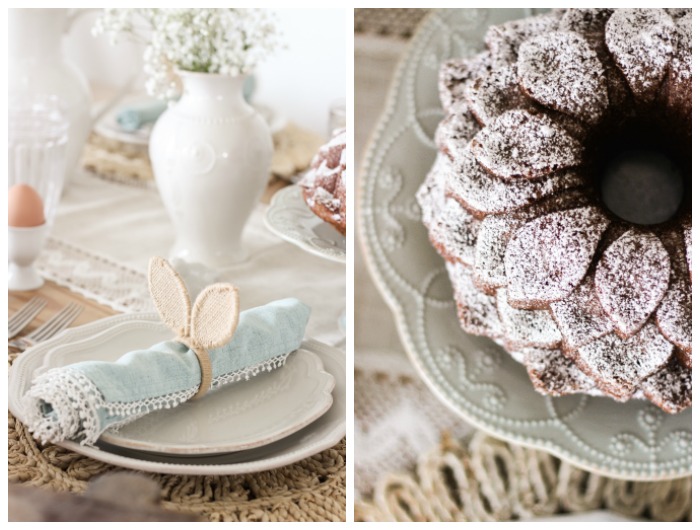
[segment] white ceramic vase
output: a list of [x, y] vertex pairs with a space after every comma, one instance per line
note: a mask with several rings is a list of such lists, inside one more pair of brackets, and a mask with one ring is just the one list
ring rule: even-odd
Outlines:
[[248, 219], [266, 187], [273, 150], [272, 138], [267, 122], [243, 99], [244, 76], [234, 77], [216, 74], [180, 72], [183, 83], [183, 96], [162, 114], [155, 125], [150, 140], [149, 152], [158, 189], [175, 229], [176, 241], [169, 257], [218, 269], [225, 268], [245, 259], [247, 254], [241, 243], [241, 235]]
[[9, 9], [8, 40], [8, 91], [11, 105], [13, 98], [21, 99], [24, 103], [55, 96], [60, 104], [69, 122], [64, 185], [69, 182], [77, 167], [87, 138], [92, 125], [91, 108], [91, 97], [86, 79], [78, 69], [65, 60], [61, 51], [61, 39], [80, 12], [70, 13], [68, 9]]

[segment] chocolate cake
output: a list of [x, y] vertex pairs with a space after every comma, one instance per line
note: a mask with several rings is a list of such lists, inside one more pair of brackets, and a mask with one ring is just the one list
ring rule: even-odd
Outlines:
[[312, 161], [310, 169], [299, 184], [302, 188], [303, 197], [310, 209], [319, 217], [332, 225], [344, 236], [346, 229], [346, 133], [344, 128], [335, 131], [332, 139], [326, 144], [322, 146]]
[[[462, 328], [468, 333], [491, 337], [505, 347], [525, 367], [537, 391], [554, 396], [576, 393], [608, 396], [620, 401], [643, 397], [671, 414], [687, 408], [692, 402], [691, 259], [692, 220], [690, 203], [692, 86], [692, 22], [690, 9], [570, 9], [510, 22], [487, 29], [485, 51], [473, 57], [451, 59], [441, 66], [438, 91], [446, 115], [436, 130], [437, 158], [417, 196], [431, 243], [446, 261]], [[620, 158], [636, 152], [658, 152], [676, 168], [684, 187], [670, 217], [659, 222], [630, 219], [608, 206], [601, 191], [606, 173]], [[629, 189], [646, 186], [642, 178]]]

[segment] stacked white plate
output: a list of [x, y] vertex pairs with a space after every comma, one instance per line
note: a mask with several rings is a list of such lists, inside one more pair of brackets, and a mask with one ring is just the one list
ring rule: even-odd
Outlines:
[[[176, 408], [152, 413], [114, 432], [103, 433], [95, 448], [68, 441], [58, 444], [76, 452], [110, 464], [143, 471], [178, 474], [235, 474], [262, 471], [293, 463], [335, 445], [345, 434], [345, 357], [343, 352], [312, 340], [306, 340], [300, 349], [291, 354], [284, 367], [217, 390], [201, 400], [186, 403]], [[49, 369], [87, 360], [115, 361], [124, 354], [172, 338], [172, 332], [162, 324], [156, 314], [134, 314], [115, 316], [73, 329], [26, 351], [16, 360], [10, 371], [9, 409], [21, 422], [26, 415], [21, 400], [34, 378]]]

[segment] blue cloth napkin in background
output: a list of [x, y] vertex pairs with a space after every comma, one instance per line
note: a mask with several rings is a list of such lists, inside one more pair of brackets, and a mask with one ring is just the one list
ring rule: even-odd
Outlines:
[[[87, 361], [53, 369], [37, 378], [25, 396], [28, 428], [36, 438], [44, 443], [71, 440], [79, 441], [83, 444], [93, 444], [107, 428], [117, 428], [156, 410], [175, 407], [186, 401], [195, 394], [201, 381], [199, 363], [195, 354], [185, 346], [175, 341], [167, 341], [152, 346], [148, 349], [129, 352], [115, 362]], [[310, 313], [309, 307], [295, 299], [284, 299], [241, 312], [238, 326], [231, 341], [223, 347], [210, 351], [213, 376], [212, 389], [254, 376], [263, 371], [268, 371], [283, 365], [288, 355], [301, 346]]]
[[167, 103], [163, 101], [153, 100], [153, 101], [129, 105], [121, 109], [116, 116], [116, 121], [125, 132], [135, 132], [147, 123], [155, 122], [167, 108]]
[[[162, 100], [155, 100], [131, 104], [125, 106], [116, 114], [116, 120], [120, 127], [126, 132], [134, 132], [149, 123], [155, 122], [167, 108], [167, 103]], [[243, 94], [246, 101], [250, 103], [256, 85], [255, 76], [248, 76], [244, 81], [243, 90]]]

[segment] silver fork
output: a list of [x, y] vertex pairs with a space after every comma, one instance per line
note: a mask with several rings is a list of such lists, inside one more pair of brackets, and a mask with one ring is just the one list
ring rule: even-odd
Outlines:
[[8, 319], [8, 339], [14, 338], [17, 335], [30, 323], [43, 308], [47, 302], [44, 298], [38, 297], [34, 297]]
[[25, 337], [20, 338], [9, 342], [8, 344], [22, 351], [40, 342], [47, 340], [66, 328], [75, 320], [82, 310], [82, 308], [78, 303], [73, 302], [63, 308], [50, 319], [41, 326]]

